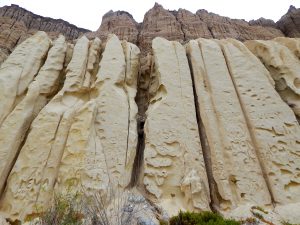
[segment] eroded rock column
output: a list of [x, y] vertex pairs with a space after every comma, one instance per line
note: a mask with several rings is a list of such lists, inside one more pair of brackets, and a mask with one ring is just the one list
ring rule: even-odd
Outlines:
[[211, 188], [211, 194], [215, 210], [227, 211], [232, 210], [242, 205], [250, 204], [271, 205], [271, 198], [262, 172], [253, 141], [248, 129], [246, 120], [228, 70], [224, 56], [218, 42], [213, 40], [199, 39], [195, 41], [190, 41], [187, 47], [187, 51], [191, 66], [196, 95], [195, 101], [199, 108], [199, 116], [203, 122], [204, 130], [206, 134], [208, 144], [203, 151], [207, 158], [206, 167], [209, 174], [209, 180]]
[[153, 98], [150, 100], [145, 127], [144, 174], [143, 182], [150, 198], [155, 201], [165, 209], [171, 215], [175, 214], [180, 210], [209, 210], [209, 192], [207, 179], [198, 130], [195, 109], [191, 77], [184, 47], [177, 42], [171, 42], [161, 38], [155, 38], [152, 44], [154, 59], [154, 67], [151, 76], [155, 76], [155, 82], [152, 83], [150, 90], [153, 94]]
[[0, 71], [0, 125], [13, 109], [22, 98], [28, 86], [38, 72], [45, 58], [47, 53], [50, 46], [50, 40], [45, 32], [37, 32], [36, 34], [19, 45], [1, 66]]
[[221, 44], [230, 73], [250, 128], [250, 131], [255, 139], [257, 151], [259, 152], [258, 156], [263, 163], [265, 172], [268, 178], [270, 188], [274, 199], [274, 203], [281, 204], [285, 204], [299, 202], [300, 198], [300, 173], [299, 169], [300, 161], [300, 128], [293, 112], [282, 100], [273, 87], [268, 78], [268, 71], [252, 53], [240, 42], [233, 40], [224, 40]]
[[103, 194], [108, 197], [112, 192], [116, 194], [124, 191], [125, 187], [129, 184], [137, 140], [136, 121], [137, 108], [134, 98], [136, 94], [137, 77], [139, 65], [139, 49], [134, 45], [127, 42], [121, 43], [115, 35], [110, 37], [107, 43], [100, 63], [96, 81], [91, 92], [91, 100], [78, 111], [74, 118], [74, 122], [71, 127], [59, 171], [57, 188], [58, 192], [65, 192], [68, 190], [83, 192], [87, 195]]
[[72, 59], [68, 66], [64, 86], [42, 110], [33, 122], [30, 128], [30, 132], [24, 145], [21, 150], [18, 158], [7, 180], [7, 184], [0, 203], [0, 210], [8, 217], [12, 219], [19, 219], [23, 220], [26, 216], [38, 210], [42, 210], [47, 206], [52, 196], [52, 192], [61, 158], [67, 138], [69, 129], [72, 123], [72, 118], [75, 113], [89, 98], [88, 94], [81, 92], [81, 88], [84, 78], [88, 56], [89, 42], [86, 37], [83, 37], [76, 42]]
[[50, 97], [56, 93], [58, 88], [58, 82], [63, 66], [67, 46], [64, 37], [60, 36], [53, 44], [53, 46], [48, 53], [47, 59], [34, 81], [29, 86], [26, 94], [23, 99], [7, 117], [2, 124], [0, 128], [0, 195], [1, 193], [9, 173], [13, 165], [18, 153], [18, 151], [22, 142], [26, 137], [27, 131], [30, 126], [32, 121], [46, 104]]

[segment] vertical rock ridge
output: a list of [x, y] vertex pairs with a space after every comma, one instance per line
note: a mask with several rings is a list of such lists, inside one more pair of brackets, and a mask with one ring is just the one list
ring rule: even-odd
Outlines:
[[[260, 157], [263, 162], [270, 184], [271, 189], [275, 203], [279, 205], [293, 203], [298, 201], [299, 191], [299, 172], [297, 168], [300, 159], [298, 153], [300, 144], [299, 140], [300, 136], [300, 128], [292, 111], [282, 100], [268, 80], [268, 72], [259, 61], [242, 43], [231, 39], [226, 41], [222, 41], [222, 47], [231, 75], [235, 81], [235, 84], [248, 118], [253, 128], [251, 131], [255, 137], [260, 154]], [[289, 171], [287, 173], [279, 171]]]
[[23, 97], [26, 92], [27, 88], [29, 84], [37, 73], [45, 57], [50, 46], [50, 40], [44, 32], [39, 32], [31, 38], [27, 39], [23, 44], [18, 46], [16, 49], [1, 66], [0, 73], [0, 126], [9, 113], [13, 110], [17, 103], [17, 98]]
[[157, 77], [151, 84], [150, 93], [153, 93], [147, 112], [147, 119], [145, 123], [144, 177], [143, 181], [146, 190], [151, 201], [154, 201], [167, 210], [170, 215], [176, 214], [180, 209], [185, 210], [209, 210], [209, 199], [207, 179], [204, 163], [202, 156], [199, 152], [201, 148], [200, 140], [197, 128], [195, 111], [193, 101], [193, 95], [192, 84], [187, 60], [184, 48], [177, 42], [170, 42], [161, 38], [155, 38], [152, 45], [153, 50], [154, 62], [151, 76]]
[[9, 115], [3, 123], [0, 129], [0, 156], [1, 154], [0, 163], [0, 193], [1, 193], [7, 177], [22, 146], [25, 142], [31, 122], [44, 106], [47, 102], [49, 97], [55, 93], [58, 87], [58, 80], [62, 70], [65, 56], [66, 48], [65, 38], [61, 35], [54, 43], [53, 47], [49, 50], [47, 59], [44, 65], [40, 70], [34, 81], [29, 86], [26, 95], [23, 99]]
[[237, 95], [240, 107], [241, 107], [243, 115], [245, 119], [245, 123], [248, 129], [250, 135], [251, 141], [252, 141], [256, 156], [258, 160], [260, 168], [270, 196], [271, 203], [275, 206], [275, 201], [272, 189], [266, 169], [262, 159], [260, 149], [255, 136], [254, 133], [254, 129], [249, 118], [246, 110], [242, 101], [242, 99], [237, 87], [238, 87], [233, 76], [232, 76], [230, 68], [228, 65], [228, 63], [226, 60], [227, 59], [224, 53], [224, 49], [222, 47], [222, 53], [224, 57], [229, 74], [233, 84], [233, 86]]
[[[195, 108], [199, 135], [202, 151], [201, 151], [204, 160], [207, 177], [209, 187], [210, 201], [209, 205], [211, 210], [216, 212], [218, 209], [219, 205], [219, 201], [217, 195], [218, 192], [216, 182], [214, 181], [212, 169], [211, 158], [209, 143], [208, 142], [206, 133], [201, 116], [200, 111], [200, 106], [198, 103], [198, 94], [196, 88], [194, 71], [195, 69], [195, 65], [193, 68], [192, 63], [192, 59], [191, 46], [192, 48], [194, 44], [195, 46], [195, 41], [190, 41], [186, 48], [187, 52], [187, 56], [190, 70], [193, 88], [193, 92]], [[198, 45], [196, 42], [196, 46]]]
[[[76, 88], [82, 82], [75, 76], [81, 77], [85, 70], [88, 54], [89, 40], [84, 37], [79, 39], [75, 47], [72, 59], [68, 66], [66, 78], [64, 86], [46, 106], [40, 112], [31, 125], [30, 132], [15, 164], [7, 180], [7, 185], [2, 197], [0, 205], [0, 210], [6, 215], [13, 219], [19, 219], [23, 220], [27, 215], [33, 213], [37, 208], [41, 209], [47, 206], [47, 202], [51, 199], [54, 184], [56, 179], [55, 175], [60, 163], [60, 158], [62, 154], [68, 134], [74, 112], [83, 104], [86, 98], [82, 96], [79, 97]], [[26, 204], [26, 209], [22, 206]]]
[[[196, 41], [191, 41], [187, 48], [191, 63], [191, 68], [193, 71], [195, 90], [197, 98], [195, 100], [199, 108], [199, 116], [203, 122], [201, 133], [205, 133], [207, 137], [207, 146], [204, 152], [207, 163], [207, 168], [210, 172], [209, 177], [210, 184], [213, 190], [211, 195], [213, 196], [213, 208], [219, 211], [228, 211], [233, 210], [239, 206], [251, 203], [259, 203], [263, 205], [270, 205], [270, 199], [262, 174], [248, 130], [245, 124], [245, 120], [227, 68], [225, 60], [220, 47], [216, 42], [212, 40], [199, 39]], [[238, 165], [241, 160], [244, 164], [243, 169]]]
[[65, 193], [70, 190], [73, 192], [79, 191], [88, 196], [92, 196], [96, 194], [100, 194], [104, 196], [104, 201], [109, 205], [112, 195], [124, 191], [130, 180], [130, 175], [135, 154], [135, 149], [137, 140], [135, 119], [137, 111], [137, 107], [134, 101], [137, 88], [137, 76], [139, 65], [139, 50], [136, 46], [124, 41], [122, 44], [114, 34], [107, 41], [99, 67], [95, 82], [92, 86], [93, 90], [91, 92], [90, 99], [76, 114], [70, 130], [58, 175], [58, 181], [55, 189], [59, 192]]

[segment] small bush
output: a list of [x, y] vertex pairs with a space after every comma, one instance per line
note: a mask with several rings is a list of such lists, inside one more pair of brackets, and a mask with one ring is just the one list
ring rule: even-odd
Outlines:
[[79, 197], [76, 195], [69, 195], [69, 194], [64, 196], [62, 195], [55, 196], [54, 199], [53, 205], [45, 212], [41, 214], [40, 219], [40, 224], [43, 225], [80, 225], [82, 224], [83, 214], [81, 207], [80, 209]]
[[240, 222], [233, 220], [228, 219], [224, 219], [221, 215], [215, 213], [209, 212], [193, 213], [195, 212], [179, 212], [179, 216], [175, 216], [170, 219], [170, 225], [240, 225]]
[[33, 214], [27, 217], [27, 222], [32, 222], [36, 219], [38, 219], [38, 225], [129, 225], [136, 224], [136, 220], [151, 219], [152, 213], [153, 213], [151, 205], [148, 202], [143, 196], [137, 195], [129, 191], [125, 191], [121, 193], [116, 193], [110, 192], [111, 196], [102, 195], [101, 192], [88, 196], [81, 192], [74, 194], [72, 192], [65, 194], [56, 194], [52, 203], [46, 211], [36, 209], [39, 213]]

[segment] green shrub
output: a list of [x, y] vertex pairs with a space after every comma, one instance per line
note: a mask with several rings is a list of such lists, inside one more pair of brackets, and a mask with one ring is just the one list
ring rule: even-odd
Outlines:
[[80, 225], [82, 224], [83, 214], [82, 210], [80, 207], [80, 203], [78, 200], [78, 195], [72, 195], [68, 194], [66, 195], [57, 195], [54, 197], [54, 201], [50, 208], [45, 212], [41, 214], [40, 219], [40, 224], [43, 225]]
[[233, 220], [228, 219], [224, 219], [221, 215], [211, 212], [203, 212], [199, 213], [189, 212], [179, 212], [178, 216], [175, 216], [170, 219], [170, 225], [240, 225], [240, 222]]

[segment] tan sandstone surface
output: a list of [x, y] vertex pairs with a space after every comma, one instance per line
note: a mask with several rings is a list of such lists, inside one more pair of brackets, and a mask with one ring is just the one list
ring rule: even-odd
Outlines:
[[[16, 46], [14, 50], [0, 66], [0, 223], [25, 220], [47, 209], [57, 194], [83, 193], [87, 199], [98, 194], [104, 197], [104, 207], [110, 210], [114, 205], [115, 194], [128, 195], [129, 205], [142, 207], [142, 211], [131, 224], [158, 224], [158, 219], [165, 219], [181, 211], [216, 211], [227, 217], [242, 219], [255, 216], [258, 206], [267, 211], [264, 215], [265, 220], [277, 225], [284, 221], [296, 224], [300, 221], [300, 128], [299, 122], [300, 78], [299, 39], [284, 37], [272, 22], [262, 19], [249, 23], [242, 20], [233, 20], [201, 10], [194, 14], [185, 10], [169, 11], [157, 4], [146, 14], [143, 24], [137, 24], [129, 14], [121, 11], [108, 13], [98, 31], [68, 43], [70, 37], [58, 36], [39, 31]], [[250, 40], [244, 43], [238, 41], [256, 38], [273, 40]], [[19, 26], [20, 21], [13, 16], [5, 20], [16, 19], [15, 25]], [[11, 14], [8, 7], [6, 13]]]

